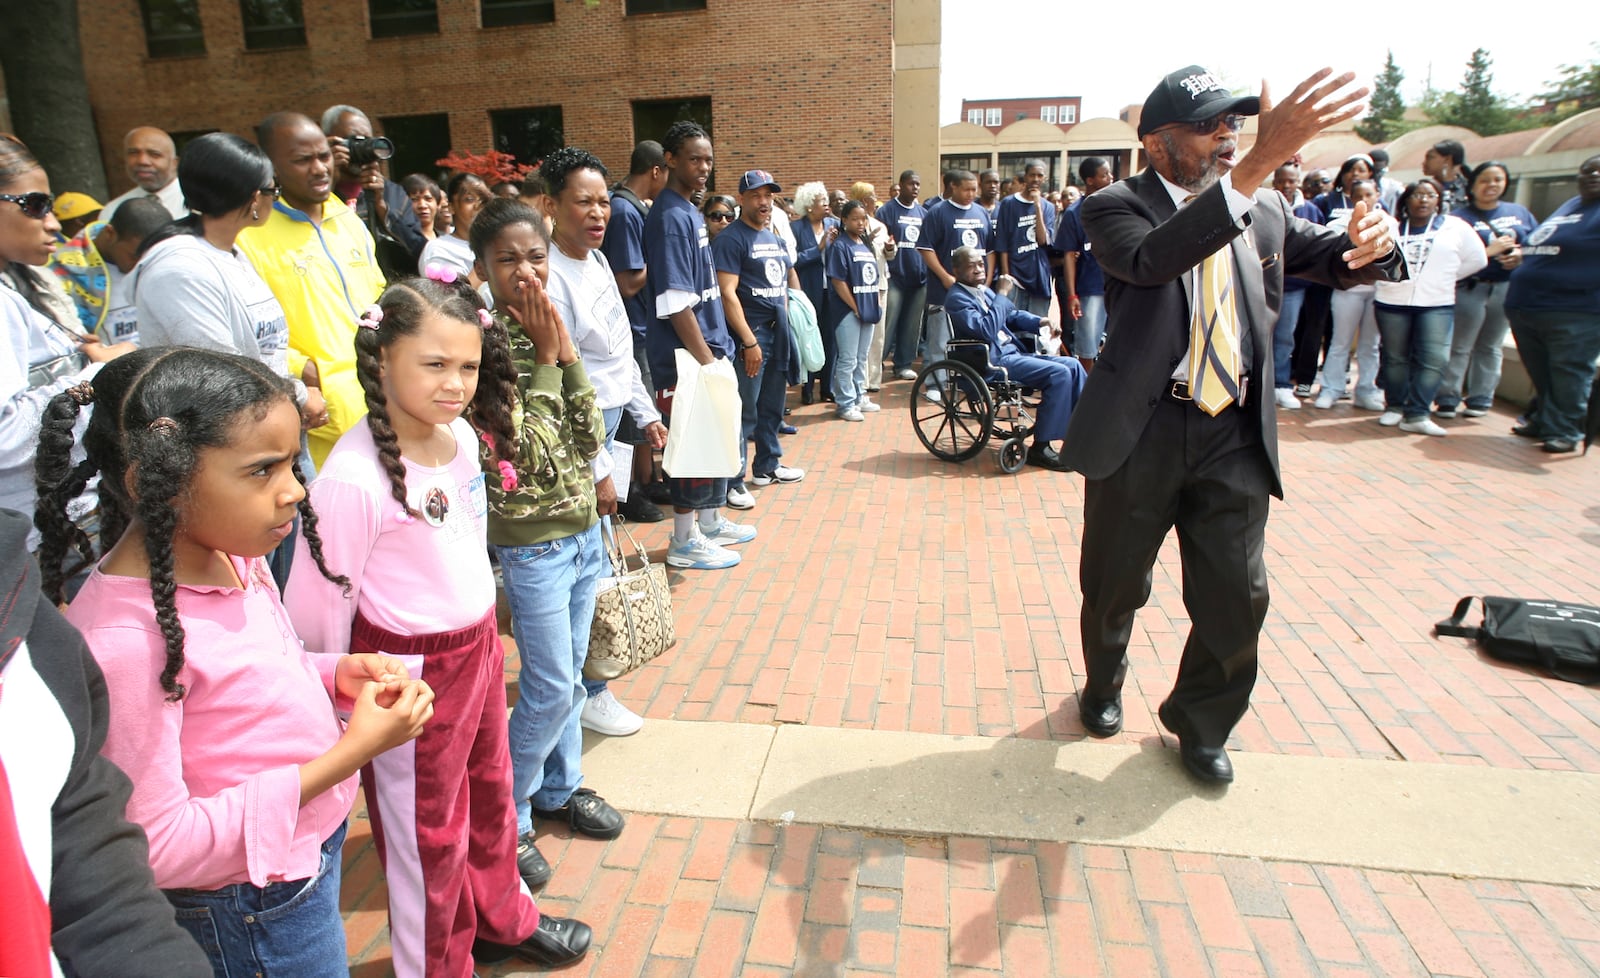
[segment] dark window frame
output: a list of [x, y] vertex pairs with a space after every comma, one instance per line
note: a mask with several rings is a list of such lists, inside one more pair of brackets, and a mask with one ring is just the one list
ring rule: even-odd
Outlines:
[[680, 13], [703, 11], [707, 8], [706, 0], [625, 0], [625, 15], [630, 16], [651, 14]]
[[[239, 0], [240, 13], [243, 30], [244, 48], [248, 52], [280, 50], [307, 47], [307, 39], [302, 0]], [[281, 5], [290, 16], [282, 22], [252, 25], [251, 7], [265, 6], [270, 3]]]
[[[369, 32], [372, 39], [381, 39], [440, 34], [437, 0], [367, 0], [369, 23]], [[380, 7], [391, 8], [380, 11]]]
[[[561, 104], [511, 107], [489, 111], [492, 144], [495, 150], [513, 155], [519, 163], [529, 165], [539, 164], [555, 149], [565, 146], [564, 111]], [[544, 145], [543, 151], [519, 152], [519, 147], [513, 144], [512, 134], [507, 125], [517, 117], [544, 113], [548, 117], [540, 126], [538, 132], [544, 137], [541, 141]], [[516, 125], [524, 136], [535, 131], [527, 128], [525, 123], [518, 121]], [[554, 125], [548, 123], [553, 117]]]
[[147, 56], [152, 59], [162, 59], [205, 56], [206, 50], [199, 0], [154, 0], [163, 8], [170, 8], [179, 18], [192, 21], [192, 29], [161, 30], [159, 20], [169, 12], [164, 9], [158, 12], [152, 12], [152, 0], [140, 0], [139, 5], [146, 42]]
[[556, 19], [555, 0], [479, 0], [480, 27], [485, 29], [554, 23]]

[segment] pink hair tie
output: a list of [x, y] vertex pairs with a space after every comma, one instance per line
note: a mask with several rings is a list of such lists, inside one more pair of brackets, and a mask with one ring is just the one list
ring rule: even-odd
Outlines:
[[433, 262], [426, 265], [425, 274], [427, 278], [447, 285], [455, 283], [458, 277], [455, 270], [437, 262]]
[[368, 307], [362, 314], [357, 325], [366, 329], [377, 330], [384, 317], [383, 309], [375, 304]]
[[396, 522], [406, 526], [414, 523], [415, 519], [410, 513], [405, 510], [401, 510], [396, 513], [395, 518]]
[[491, 313], [487, 309], [479, 308], [477, 311], [478, 318], [482, 328], [487, 329], [492, 325], [493, 321]]
[[502, 489], [509, 492], [517, 488], [519, 483], [515, 468], [510, 461], [500, 460], [497, 465], [502, 478]]

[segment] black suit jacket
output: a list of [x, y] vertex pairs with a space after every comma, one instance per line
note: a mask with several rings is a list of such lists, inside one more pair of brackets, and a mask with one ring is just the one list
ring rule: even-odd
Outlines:
[[1237, 223], [1230, 217], [1221, 184], [1212, 186], [1180, 211], [1155, 172], [1148, 170], [1085, 198], [1079, 216], [1106, 277], [1107, 339], [1072, 417], [1062, 454], [1069, 467], [1093, 479], [1107, 478], [1127, 461], [1189, 347], [1191, 270], [1219, 248], [1231, 248], [1242, 328], [1250, 329], [1254, 348], [1246, 372], [1251, 377], [1245, 408], [1259, 421], [1263, 446], [1271, 466], [1274, 494], [1281, 498], [1273, 386], [1272, 334], [1285, 273], [1340, 288], [1388, 277], [1404, 277], [1403, 261], [1351, 271], [1339, 255], [1353, 246], [1345, 234], [1294, 217], [1280, 193], [1258, 190], [1253, 207]]

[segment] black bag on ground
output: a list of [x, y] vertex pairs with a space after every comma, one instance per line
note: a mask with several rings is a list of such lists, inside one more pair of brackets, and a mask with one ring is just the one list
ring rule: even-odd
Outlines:
[[1435, 624], [1435, 635], [1474, 638], [1490, 656], [1508, 661], [1541, 665], [1556, 678], [1585, 685], [1600, 682], [1600, 607], [1559, 601], [1487, 596], [1480, 598], [1484, 608], [1484, 622], [1479, 628], [1463, 624], [1474, 596], [1467, 596], [1458, 602], [1451, 617]]

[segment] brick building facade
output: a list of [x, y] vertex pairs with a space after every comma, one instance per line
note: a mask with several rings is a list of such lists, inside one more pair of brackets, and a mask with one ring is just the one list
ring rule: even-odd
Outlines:
[[[620, 177], [636, 138], [660, 138], [661, 131], [634, 133], [637, 117], [668, 118], [674, 101], [708, 104], [722, 189], [736, 185], [731, 175], [754, 165], [771, 170], [786, 187], [818, 178], [832, 186], [861, 178], [886, 186], [899, 165], [930, 165], [935, 161], [895, 160], [896, 66], [891, 57], [837, 58], [833, 38], [855, 37], [850, 50], [882, 53], [896, 49], [896, 11], [928, 6], [903, 0], [799, 0], [784, 7], [782, 18], [751, 20], [748, 0], [706, 0], [703, 10], [631, 15], [626, 8], [674, 6], [633, 0], [552, 0], [553, 23], [483, 28], [485, 0], [437, 0], [435, 33], [373, 38], [372, 11], [397, 5], [369, 0], [303, 0], [303, 31], [281, 35], [297, 46], [248, 51], [243, 11], [261, 6], [234, 0], [187, 0], [199, 23], [189, 23], [188, 54], [151, 57], [146, 25], [152, 7], [173, 8], [174, 0], [104, 0], [80, 5], [84, 62], [112, 193], [130, 185], [119, 159], [122, 135], [136, 125], [155, 125], [178, 135], [219, 129], [253, 137], [253, 124], [272, 111], [294, 109], [316, 117], [329, 105], [348, 102], [368, 112], [378, 129], [403, 144], [395, 173], [451, 148], [478, 153], [493, 147], [497, 129], [559, 125], [561, 142], [591, 149]], [[794, 24], [827, 25], [826, 38], [800, 46]], [[760, 40], [752, 39], [751, 23], [762, 24]]]
[[996, 133], [1015, 122], [1026, 120], [1037, 120], [1056, 126], [1065, 132], [1081, 120], [1081, 96], [1061, 96], [993, 99], [962, 99], [960, 121], [984, 127]]

